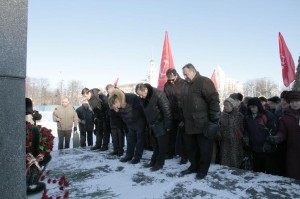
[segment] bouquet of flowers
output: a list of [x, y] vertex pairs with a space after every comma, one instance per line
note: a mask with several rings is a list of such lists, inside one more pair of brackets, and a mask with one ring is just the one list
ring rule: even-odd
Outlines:
[[43, 190], [45, 187], [45, 183], [39, 182], [40, 177], [51, 159], [50, 151], [51, 152], [53, 148], [53, 143], [54, 137], [51, 133], [51, 130], [46, 128], [39, 125], [38, 126], [32, 125], [29, 122], [26, 126], [26, 174], [27, 192], [28, 194], [37, 192]]
[[54, 137], [51, 132], [53, 130], [49, 129], [48, 129], [39, 125], [35, 126], [30, 124], [26, 124], [26, 153], [28, 153], [32, 152], [33, 147], [32, 149], [33, 143], [32, 145], [33, 137], [32, 132], [33, 128], [38, 131], [40, 136], [39, 141], [39, 147], [40, 153], [44, 154], [45, 155], [50, 155], [50, 153], [53, 149], [53, 143]]

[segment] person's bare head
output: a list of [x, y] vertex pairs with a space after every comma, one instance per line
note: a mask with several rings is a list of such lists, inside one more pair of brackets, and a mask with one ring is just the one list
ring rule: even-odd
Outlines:
[[185, 79], [185, 80], [189, 82], [192, 81], [195, 76], [197, 72], [195, 68], [192, 64], [188, 63], [190, 64], [186, 64], [182, 69], [183, 71], [183, 75]]
[[62, 105], [63, 107], [67, 107], [69, 104], [69, 99], [66, 97], [64, 97], [62, 101]]
[[109, 83], [106, 87], [106, 90], [108, 94], [109, 96], [114, 89], [115, 89], [114, 85], [110, 84]]
[[148, 93], [148, 89], [145, 84], [141, 83], [139, 84], [137, 84], [135, 90], [136, 94], [141, 98], [145, 99], [147, 97]]
[[81, 93], [83, 97], [85, 97], [88, 101], [91, 97], [91, 93], [89, 89], [88, 88], [84, 88]]

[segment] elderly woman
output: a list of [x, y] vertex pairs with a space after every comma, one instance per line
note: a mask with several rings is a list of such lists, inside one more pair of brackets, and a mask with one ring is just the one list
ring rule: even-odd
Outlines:
[[285, 140], [287, 141], [286, 162], [286, 173], [287, 177], [290, 177], [295, 179], [300, 180], [300, 91], [291, 91], [287, 93], [286, 100], [289, 106], [283, 113], [282, 117], [279, 122], [279, 124], [277, 136], [273, 136], [269, 138], [270, 142], [275, 143], [275, 144], [281, 142]]
[[243, 146], [242, 142], [243, 128], [243, 114], [239, 112], [237, 106], [238, 102], [231, 98], [227, 98], [224, 102], [224, 109], [221, 115], [219, 123], [220, 125], [220, 137], [221, 135], [220, 144], [220, 164], [226, 166], [239, 168], [242, 162], [243, 156]]

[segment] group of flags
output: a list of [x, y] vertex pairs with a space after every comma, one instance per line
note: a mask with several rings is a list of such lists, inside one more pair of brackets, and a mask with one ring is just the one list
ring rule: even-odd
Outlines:
[[[295, 70], [295, 65], [291, 54], [287, 46], [281, 33], [279, 31], [279, 47], [280, 57], [282, 69], [282, 76], [284, 85], [287, 87], [294, 81], [296, 77]], [[164, 87], [164, 85], [167, 81], [166, 71], [171, 68], [175, 68], [174, 64], [170, 45], [168, 36], [168, 32], [166, 32], [164, 42], [162, 55], [159, 73], [158, 82], [157, 88], [162, 91]], [[216, 70], [214, 70], [211, 79], [213, 82], [218, 91], [218, 87]], [[118, 77], [114, 84], [116, 88], [118, 83], [119, 78]]]

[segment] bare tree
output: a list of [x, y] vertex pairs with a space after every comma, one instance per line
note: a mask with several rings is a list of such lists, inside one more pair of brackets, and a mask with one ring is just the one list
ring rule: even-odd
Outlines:
[[69, 82], [68, 87], [67, 96], [69, 97], [71, 104], [75, 105], [79, 105], [80, 103], [81, 93], [82, 87], [82, 83], [79, 81], [78, 81], [73, 80]]
[[267, 98], [277, 95], [278, 95], [279, 91], [278, 86], [275, 82], [267, 78], [260, 78], [258, 79], [250, 80], [245, 83], [244, 88], [245, 89], [244, 93], [248, 96], [256, 97], [263, 96]]

